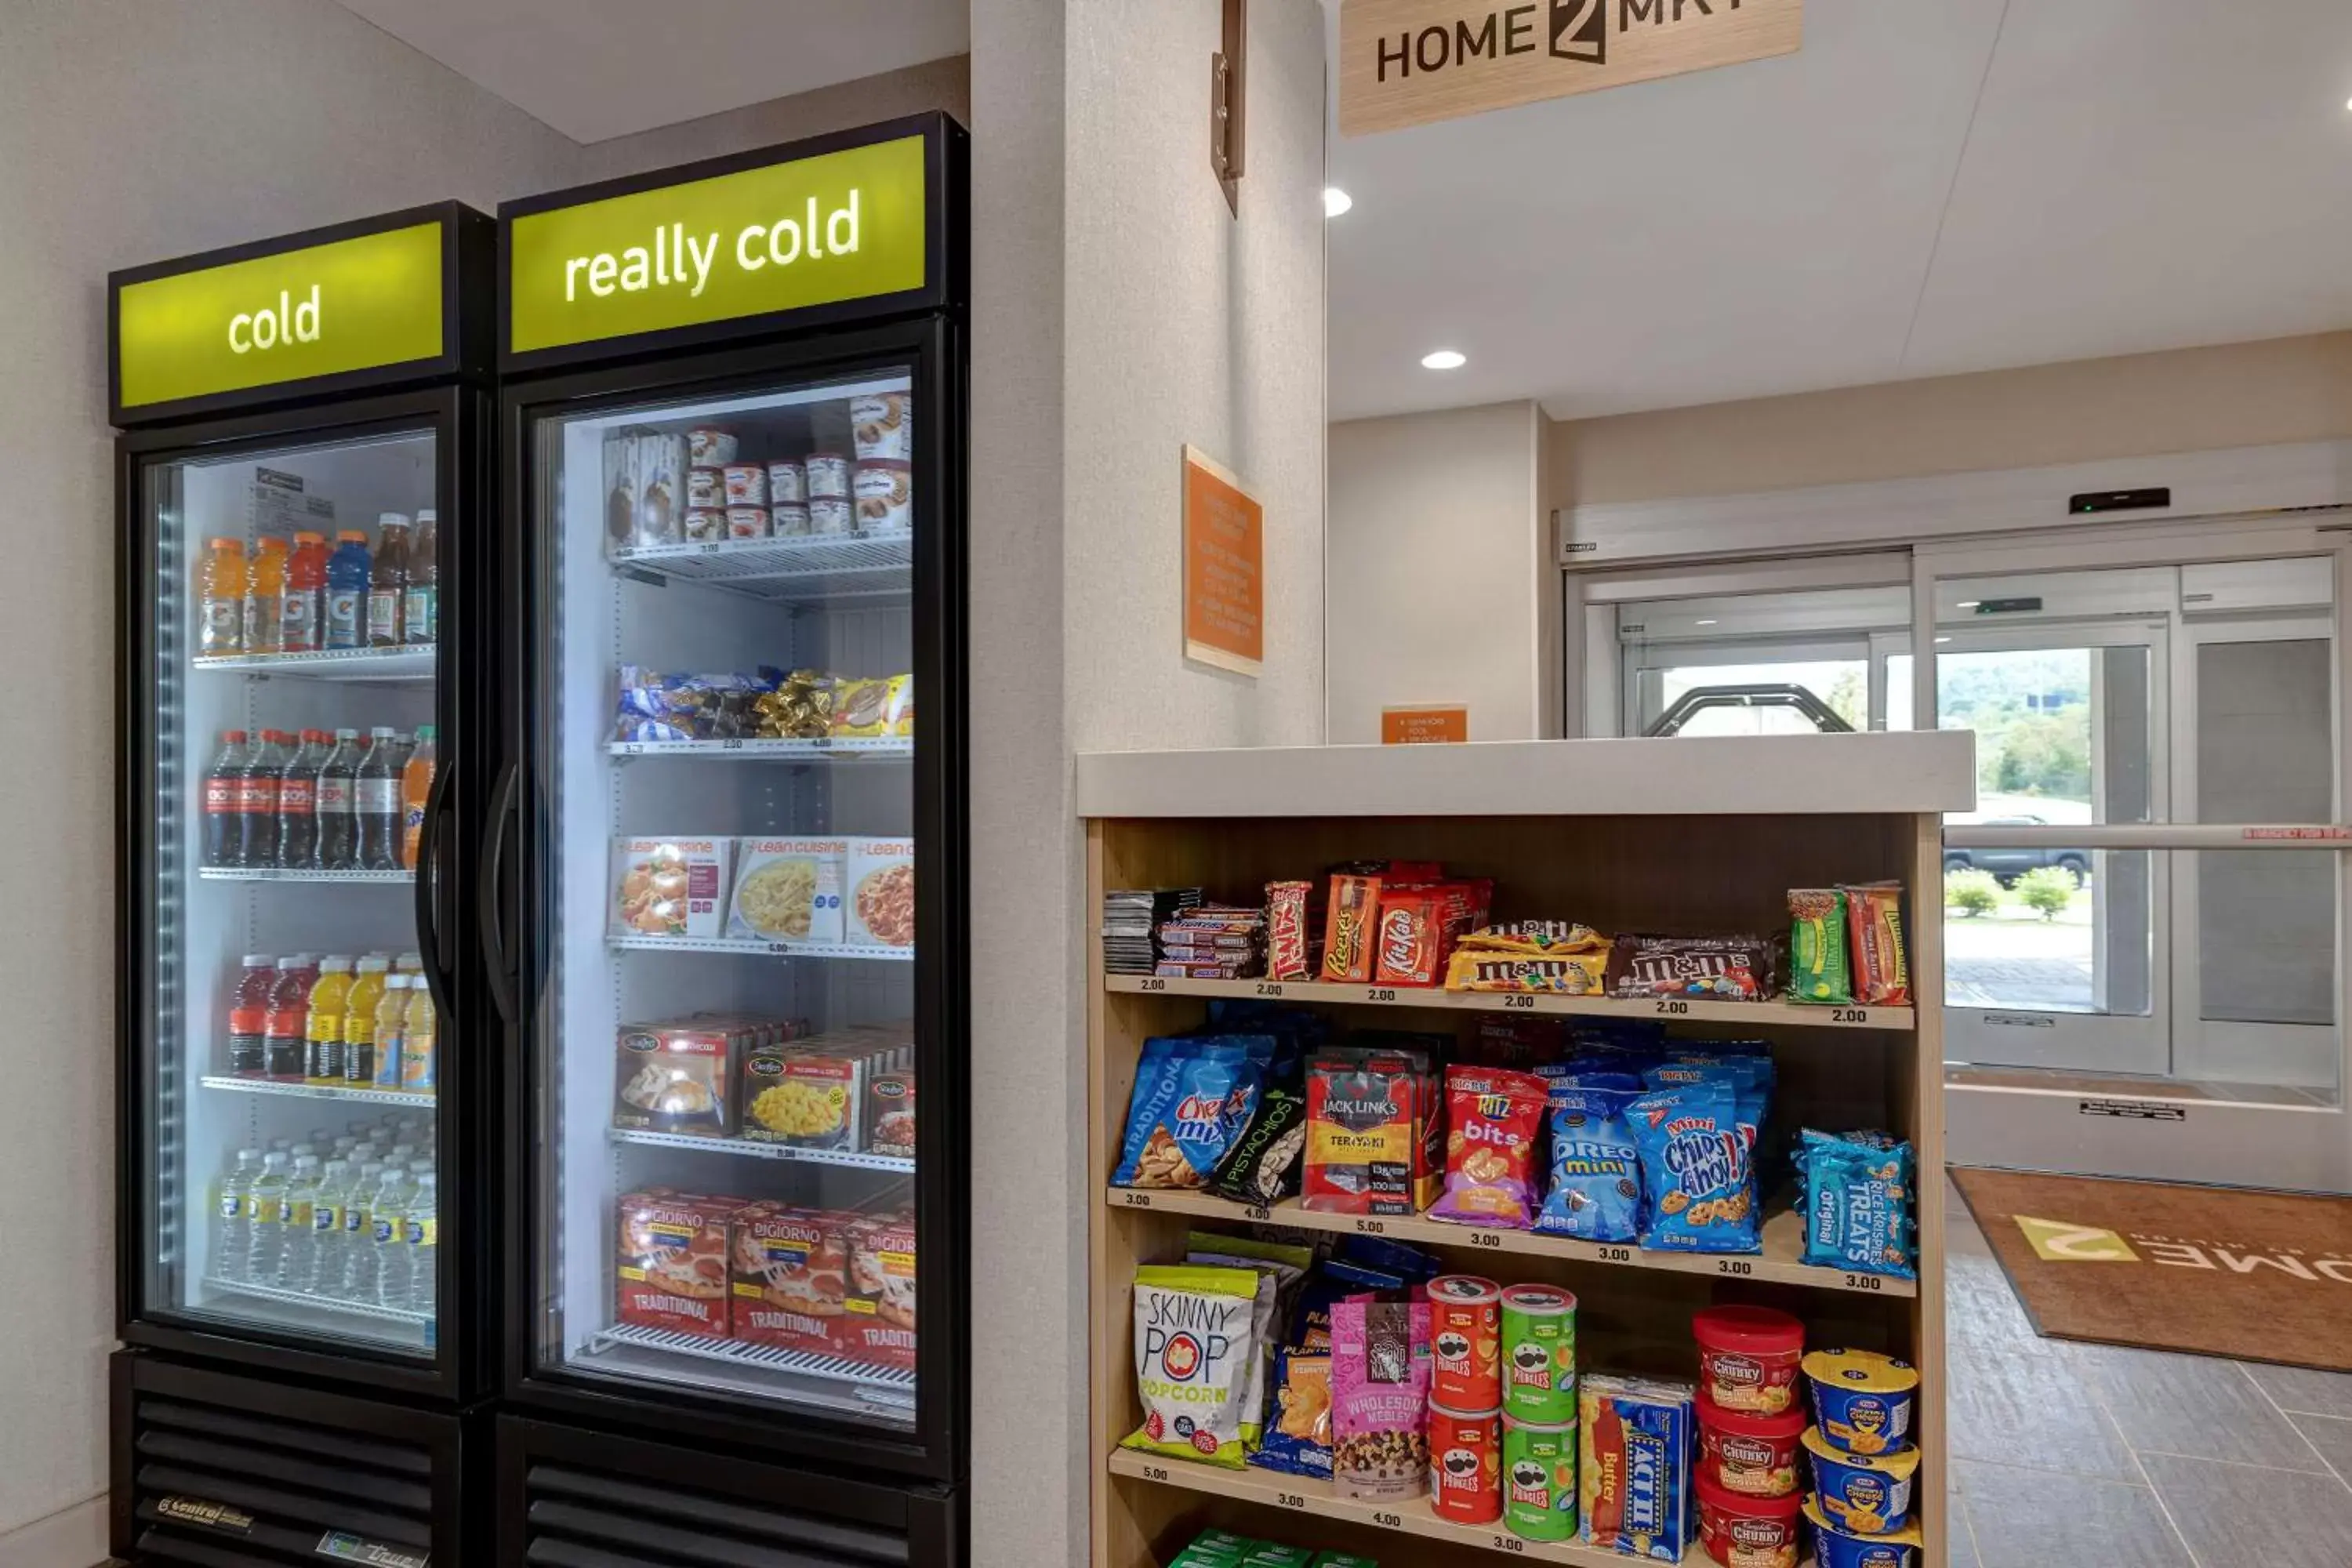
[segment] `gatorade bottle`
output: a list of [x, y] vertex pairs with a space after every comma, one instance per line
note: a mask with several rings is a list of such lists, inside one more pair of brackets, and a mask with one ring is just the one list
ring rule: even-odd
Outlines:
[[354, 863], [357, 868], [373, 871], [400, 870], [402, 773], [396, 731], [389, 727], [373, 728], [368, 755], [358, 770], [353, 794]]
[[417, 868], [422, 829], [436, 763], [435, 726], [425, 725], [416, 731], [416, 745], [405, 763], [402, 774], [401, 795], [403, 831], [401, 859], [403, 866], [411, 870]]
[[387, 976], [376, 1016], [374, 1030], [374, 1074], [372, 1086], [382, 1090], [401, 1089], [410, 976], [394, 973]]
[[320, 962], [319, 979], [310, 990], [307, 1024], [305, 1080], [315, 1087], [341, 1087], [346, 1080], [346, 1056], [345, 1036], [348, 999], [353, 988], [352, 977], [353, 959], [344, 955], [329, 955]]
[[354, 649], [363, 646], [371, 564], [364, 533], [351, 529], [337, 532], [337, 546], [326, 563], [324, 605], [324, 647], [330, 651]]
[[278, 731], [263, 730], [248, 752], [240, 780], [240, 807], [237, 816], [240, 843], [238, 864], [248, 868], [264, 869], [277, 866], [279, 832], [278, 807], [279, 780], [289, 760], [282, 742], [288, 739]]
[[236, 655], [246, 651], [244, 610], [248, 572], [242, 541], [226, 536], [210, 538], [197, 565], [195, 588], [197, 602], [197, 652], [204, 656]]
[[273, 1284], [283, 1242], [283, 1214], [291, 1155], [274, 1150], [264, 1156], [261, 1173], [256, 1177], [249, 1196], [248, 1247], [239, 1278], [256, 1284]]
[[311, 976], [305, 955], [280, 958], [269, 996], [265, 1020], [265, 1065], [267, 1077], [278, 1082], [304, 1082], [307, 1051], [307, 1029]]
[[352, 853], [353, 826], [353, 789], [360, 761], [357, 730], [341, 728], [335, 731], [335, 744], [320, 765], [314, 792], [315, 841], [312, 866], [321, 870], [344, 870], [359, 868]]
[[366, 611], [365, 645], [376, 647], [398, 647], [402, 644], [409, 555], [409, 521], [404, 514], [386, 512], [380, 517], [378, 538], [371, 572]]
[[224, 1173], [215, 1193], [212, 1273], [217, 1278], [234, 1282], [243, 1279], [250, 1250], [252, 1189], [262, 1169], [262, 1152], [247, 1147], [237, 1151], [232, 1166]]
[[347, 1087], [371, 1088], [374, 1080], [375, 1061], [374, 1037], [376, 1010], [380, 1006], [390, 963], [383, 955], [367, 955], [358, 961], [356, 977], [346, 998], [344, 1022], [344, 1082]]
[[275, 864], [288, 869], [310, 868], [314, 861], [316, 843], [315, 801], [318, 772], [324, 760], [326, 732], [307, 729], [299, 732], [299, 742], [279, 775], [277, 796], [278, 838]]
[[436, 513], [430, 508], [418, 510], [415, 535], [411, 543], [404, 611], [403, 640], [409, 645], [432, 645], [437, 637], [437, 536]]
[[418, 979], [412, 979], [407, 988], [408, 1005], [404, 1016], [402, 1046], [401, 1087], [407, 1091], [433, 1094], [437, 1085], [437, 1014], [428, 987]]
[[322, 534], [312, 531], [297, 531], [287, 563], [285, 584], [280, 603], [279, 650], [289, 653], [317, 652], [322, 646], [323, 599], [329, 555]]
[[244, 802], [244, 773], [248, 759], [246, 731], [232, 730], [222, 731], [222, 748], [205, 774], [203, 809], [205, 834], [204, 864], [215, 868], [236, 868], [243, 865], [244, 840], [241, 818]]
[[247, 954], [242, 959], [243, 972], [232, 994], [229, 1010], [228, 1069], [233, 1076], [249, 1079], [266, 1078], [266, 1024], [270, 993], [277, 977], [276, 962], [268, 954]]
[[281, 651], [283, 600], [288, 544], [282, 538], [262, 538], [248, 559], [243, 609], [245, 651], [250, 654], [268, 654]]

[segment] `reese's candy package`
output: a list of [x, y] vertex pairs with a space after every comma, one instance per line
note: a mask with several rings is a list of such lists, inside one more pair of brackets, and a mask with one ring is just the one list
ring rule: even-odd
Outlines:
[[1373, 932], [1380, 906], [1381, 881], [1381, 877], [1336, 874], [1330, 879], [1326, 918], [1324, 951], [1320, 978], [1328, 983], [1369, 982], [1374, 974]]

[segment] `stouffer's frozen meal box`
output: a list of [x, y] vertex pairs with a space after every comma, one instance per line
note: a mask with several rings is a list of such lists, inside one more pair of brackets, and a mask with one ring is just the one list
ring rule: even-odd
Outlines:
[[639, 837], [614, 839], [612, 858], [614, 892], [610, 929], [614, 935], [712, 939], [721, 935], [733, 840], [709, 837]]
[[747, 939], [839, 944], [845, 940], [843, 879], [849, 841], [839, 837], [743, 838], [735, 843], [736, 877], [727, 928], [729, 936]]
[[796, 1208], [780, 1205], [755, 1205], [740, 1212], [735, 1219], [730, 1268], [734, 1338], [741, 1341], [826, 1354], [835, 1353], [836, 1334], [845, 1310], [849, 1261], [845, 1233], [856, 1216], [840, 1212]]
[[752, 1040], [752, 1031], [698, 1025], [624, 1025], [617, 1033], [615, 1058], [616, 1084], [612, 1122], [614, 1128], [724, 1137], [734, 1131], [732, 1087], [735, 1067]]
[[627, 1194], [619, 1200], [616, 1320], [620, 1322], [724, 1339], [731, 1334], [728, 1295], [730, 1225], [742, 1200], [650, 1189]]
[[915, 1364], [916, 1337], [915, 1229], [911, 1215], [863, 1218], [848, 1226], [849, 1281], [836, 1340], [838, 1352], [850, 1359], [879, 1366], [912, 1370]]
[[845, 890], [848, 943], [911, 948], [915, 934], [914, 842], [909, 838], [852, 837], [847, 840]]
[[868, 1147], [872, 1087], [878, 1077], [911, 1065], [911, 1047], [899, 1034], [885, 1029], [853, 1029], [831, 1032], [780, 1048], [756, 1050], [746, 1058], [740, 1080], [740, 1123], [747, 1140], [814, 1149], [863, 1150]]

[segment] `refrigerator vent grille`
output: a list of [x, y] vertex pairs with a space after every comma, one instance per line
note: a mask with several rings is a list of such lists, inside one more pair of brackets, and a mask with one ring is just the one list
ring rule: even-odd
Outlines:
[[262, 1568], [341, 1561], [380, 1564], [384, 1568], [425, 1568], [431, 1536], [432, 1460], [425, 1447], [189, 1399], [142, 1394], [134, 1396], [132, 1484], [138, 1562], [211, 1568]]
[[909, 1540], [903, 1531], [864, 1525], [577, 1467], [541, 1462], [531, 1465], [527, 1475], [527, 1563], [539, 1568], [898, 1568], [909, 1563]]

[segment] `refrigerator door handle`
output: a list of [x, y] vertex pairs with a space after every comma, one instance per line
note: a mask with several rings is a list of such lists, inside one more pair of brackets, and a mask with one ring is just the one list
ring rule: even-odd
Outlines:
[[415, 874], [415, 913], [421, 940], [445, 997], [452, 994], [454, 918], [449, 879], [440, 855], [446, 841], [446, 797], [453, 769], [436, 767], [424, 808]]
[[501, 912], [500, 890], [510, 830], [517, 810], [518, 767], [510, 762], [502, 769], [493, 791], [489, 816], [489, 834], [481, 861], [478, 889], [478, 910], [490, 989], [501, 1018], [514, 1023], [513, 979], [515, 973], [513, 955], [508, 951], [507, 933]]

